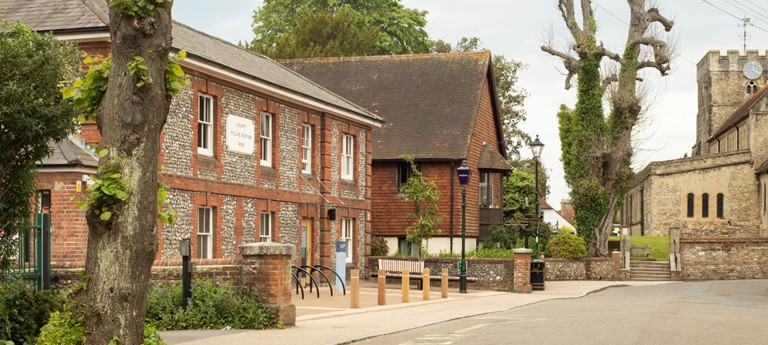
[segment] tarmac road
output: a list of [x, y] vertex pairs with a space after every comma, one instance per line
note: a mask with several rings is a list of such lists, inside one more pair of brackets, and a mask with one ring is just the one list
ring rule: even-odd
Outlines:
[[362, 341], [354, 344], [400, 344], [404, 345], [433, 344], [680, 344], [768, 344], [768, 280], [746, 280], [742, 281], [720, 281], [686, 282], [624, 288], [614, 288], [591, 294], [583, 298], [550, 300], [509, 310], [451, 321]]

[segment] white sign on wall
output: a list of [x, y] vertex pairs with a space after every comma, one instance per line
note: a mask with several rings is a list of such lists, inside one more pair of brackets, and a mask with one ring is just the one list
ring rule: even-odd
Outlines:
[[229, 150], [240, 153], [250, 155], [254, 154], [254, 137], [255, 133], [254, 128], [254, 123], [252, 120], [232, 115], [227, 116], [226, 131], [226, 143]]

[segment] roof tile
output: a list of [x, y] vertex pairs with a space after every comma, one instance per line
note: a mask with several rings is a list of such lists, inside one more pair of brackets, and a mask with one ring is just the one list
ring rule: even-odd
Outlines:
[[317, 82], [332, 91], [384, 118], [387, 124], [373, 130], [374, 160], [395, 160], [405, 152], [419, 159], [461, 159], [466, 157], [472, 127], [478, 108], [485, 78], [489, 75], [490, 53], [485, 51], [476, 53], [408, 55], [284, 60], [280, 62], [308, 78]]

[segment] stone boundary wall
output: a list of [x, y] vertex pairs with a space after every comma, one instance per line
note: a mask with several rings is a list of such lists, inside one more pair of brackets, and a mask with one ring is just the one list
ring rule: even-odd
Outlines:
[[[579, 260], [545, 258], [545, 280], [555, 281], [562, 280], [619, 280], [619, 274], [618, 254], [615, 258], [607, 257], [586, 258]], [[476, 282], [468, 282], [469, 289], [494, 290], [509, 290], [513, 287], [514, 271], [514, 258], [488, 259], [475, 259], [467, 258], [467, 276], [479, 278]], [[459, 258], [425, 258], [425, 267], [431, 268], [431, 274], [436, 276], [440, 274], [442, 268], [448, 268], [450, 277], [459, 276], [456, 264]], [[395, 259], [391, 257], [368, 257], [364, 277], [369, 277], [378, 270], [378, 258]], [[402, 260], [418, 261], [416, 258], [407, 257], [395, 258]], [[450, 286], [458, 286], [458, 282], [450, 281]]]
[[[467, 276], [473, 278], [477, 278], [477, 281], [468, 281], [468, 286], [470, 289], [491, 290], [511, 290], [513, 285], [514, 271], [514, 261], [512, 258], [504, 259], [485, 259], [487, 258], [475, 259], [467, 258]], [[425, 267], [430, 268], [431, 276], [439, 276], [443, 268], [448, 268], [449, 277], [458, 277], [457, 262], [461, 259], [457, 258], [425, 258]], [[363, 273], [363, 277], [368, 277], [370, 281], [371, 274], [377, 272], [378, 268], [378, 259], [393, 259], [413, 261], [418, 261], [418, 259], [413, 257], [368, 257], [367, 262], [366, 269]], [[458, 280], [449, 280], [449, 287], [458, 287]]]
[[615, 280], [618, 276], [618, 272], [614, 272], [614, 263], [612, 258], [606, 257], [593, 257], [578, 260], [549, 258], [545, 258], [546, 265], [545, 268], [545, 280], [555, 281], [566, 280]]
[[680, 243], [681, 269], [681, 280], [714, 280], [737, 279], [768, 279], [768, 238], [681, 238]]

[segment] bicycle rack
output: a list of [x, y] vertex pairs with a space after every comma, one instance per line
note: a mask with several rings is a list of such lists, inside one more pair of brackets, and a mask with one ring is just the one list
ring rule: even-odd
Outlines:
[[346, 295], [346, 292], [344, 280], [338, 275], [336, 271], [329, 267], [322, 265], [317, 265], [313, 266], [317, 269], [318, 268], [322, 269], [326, 269], [330, 271], [336, 276], [341, 283], [342, 288], [343, 290], [343, 294]]
[[325, 279], [329, 286], [330, 295], [333, 296], [333, 290], [330, 282], [327, 276], [319, 269], [314, 266], [304, 265], [303, 265], [299, 267], [305, 269], [309, 268], [309, 271], [312, 272], [316, 271]]
[[301, 290], [301, 298], [304, 299], [304, 290], [303, 286], [301, 286], [300, 280], [297, 275], [292, 272], [291, 273], [291, 274], [296, 282], [296, 292], [297, 296], [299, 292], [299, 287]]
[[293, 265], [292, 264], [291, 268], [296, 269], [297, 273], [300, 271], [304, 272], [310, 279], [310, 294], [312, 291], [312, 283], [314, 283], [316, 288], [317, 288], [316, 293], [318, 298], [320, 297], [319, 292], [319, 286], [314, 278], [311, 274], [304, 269]]

